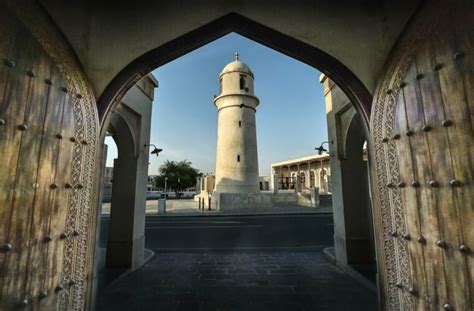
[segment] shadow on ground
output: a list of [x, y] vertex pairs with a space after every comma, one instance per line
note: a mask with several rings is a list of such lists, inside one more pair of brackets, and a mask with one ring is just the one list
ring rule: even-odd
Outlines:
[[98, 298], [97, 310], [158, 310], [162, 311], [175, 310], [319, 310], [361, 310], [365, 311], [376, 310], [376, 296], [374, 292], [362, 286], [343, 272], [323, 259], [320, 252], [240, 252], [236, 253], [214, 252], [212, 253], [166, 253], [158, 254], [141, 269], [128, 275], [103, 291]]

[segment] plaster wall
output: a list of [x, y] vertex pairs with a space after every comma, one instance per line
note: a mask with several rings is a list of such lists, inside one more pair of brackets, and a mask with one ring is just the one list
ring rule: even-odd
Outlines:
[[298, 203], [298, 197], [295, 192], [287, 193], [281, 193], [275, 194], [271, 192], [249, 193], [222, 193], [214, 192], [212, 199], [218, 210], [223, 211], [243, 209], [253, 209], [257, 210], [260, 208], [270, 208], [276, 206], [296, 206]]
[[322, 75], [321, 80], [323, 84], [326, 106], [328, 133], [328, 139], [333, 142], [329, 147], [330, 157], [332, 192], [332, 200], [334, 223], [334, 237], [336, 257], [339, 263], [344, 265], [357, 264], [364, 264], [373, 265], [375, 258], [370, 205], [367, 163], [364, 159], [362, 147], [365, 140], [361, 119], [341, 89], [326, 77]]
[[216, 107], [218, 111], [217, 146], [216, 155], [216, 169], [215, 192], [239, 193], [260, 192], [258, 180], [259, 176], [256, 129], [255, 110], [258, 104], [258, 98], [253, 95], [253, 80], [248, 74], [246, 84], [247, 90], [241, 90], [239, 81], [240, 77], [243, 73], [239, 72], [231, 72], [221, 76], [222, 92], [214, 101]]
[[112, 191], [112, 200], [107, 249], [107, 266], [117, 268], [138, 268], [143, 264], [144, 244], [145, 213], [146, 205], [146, 194], [148, 175], [149, 145], [153, 91], [157, 84], [151, 77], [146, 77], [127, 92], [121, 103], [115, 110], [111, 118], [111, 131], [118, 148], [118, 157], [114, 162], [114, 177]]
[[230, 12], [234, 12], [323, 50], [337, 59], [350, 69], [365, 85], [370, 92], [374, 91], [378, 76], [392, 46], [421, 0], [401, 0], [396, 2], [385, 0], [300, 1], [280, 0], [270, 2], [262, 0], [249, 0], [221, 1], [217, 0], [178, 2], [160, 0], [154, 1], [139, 0], [134, 2], [106, 0], [102, 1], [82, 0], [69, 2], [58, 0], [39, 0], [62, 31], [76, 52], [97, 97], [118, 72], [139, 56], [180, 36]]

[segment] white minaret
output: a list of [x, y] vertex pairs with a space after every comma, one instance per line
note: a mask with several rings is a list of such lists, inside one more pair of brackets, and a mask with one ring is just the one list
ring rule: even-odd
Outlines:
[[224, 67], [220, 75], [220, 95], [213, 100], [218, 112], [218, 127], [216, 169], [215, 191], [227, 193], [246, 193], [259, 192], [258, 175], [258, 164], [255, 115], [259, 100], [254, 94], [254, 75], [247, 65], [239, 61], [237, 52], [235, 55], [235, 60]]

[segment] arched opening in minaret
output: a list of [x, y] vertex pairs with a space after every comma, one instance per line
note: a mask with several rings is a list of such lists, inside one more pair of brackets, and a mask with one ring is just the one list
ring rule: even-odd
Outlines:
[[[361, 102], [353, 103], [354, 93], [347, 96], [341, 88], [320, 71], [236, 34], [232, 33], [152, 71], [152, 75], [160, 82], [154, 93], [150, 137], [144, 144], [146, 152], [153, 151], [152, 145], [161, 150], [159, 157], [149, 156], [148, 175], [156, 175], [149, 179], [155, 190], [149, 190], [147, 196], [156, 191], [167, 200], [146, 199], [147, 214], [142, 228], [146, 237], [144, 246], [159, 254], [146, 267], [163, 264], [167, 253], [210, 251], [210, 261], [233, 261], [237, 258], [215, 255], [214, 251], [229, 251], [242, 253], [270, 249], [277, 252], [275, 261], [285, 265], [284, 254], [299, 252], [317, 264], [327, 256], [355, 274], [361, 273], [370, 279], [370, 287], [375, 278], [374, 256], [365, 254], [373, 245], [369, 198], [365, 200], [363, 208], [370, 212], [364, 220], [359, 217], [357, 225], [350, 226], [354, 220], [347, 211], [348, 202], [343, 193], [355, 192], [344, 178], [352, 170], [343, 166], [352, 155], [352, 146], [347, 140], [354, 135], [366, 134], [366, 119]], [[223, 67], [232, 60], [234, 49], [240, 50], [240, 60], [249, 66], [255, 76], [255, 88], [247, 75], [236, 73], [234, 90], [230, 90], [225, 77], [218, 75]], [[255, 130], [258, 153], [256, 178], [253, 185], [258, 191], [234, 191], [239, 187], [247, 190], [249, 156], [248, 129]], [[182, 187], [184, 178], [176, 167], [186, 162], [201, 174], [194, 185], [186, 188]], [[214, 277], [220, 278], [222, 271], [234, 281], [240, 281], [238, 273], [232, 269], [219, 271], [216, 267]], [[224, 152], [222, 167], [228, 170], [222, 178], [217, 175], [216, 160]], [[241, 97], [236, 105], [226, 102], [220, 104], [221, 96], [230, 97], [238, 93]], [[313, 269], [312, 264], [289, 262], [293, 269]], [[258, 107], [254, 107], [246, 99], [254, 93], [259, 99]], [[361, 295], [371, 296], [367, 305], [375, 305], [374, 292], [362, 291]], [[247, 263], [258, 269], [261, 262], [253, 257]], [[270, 280], [255, 272], [254, 281], [264, 282]], [[216, 146], [217, 138], [227, 143], [220, 152]], [[286, 277], [285, 271], [277, 267], [274, 276]], [[352, 206], [353, 213], [362, 208], [359, 203]], [[304, 273], [296, 273], [302, 281], [307, 280]], [[202, 272], [199, 277], [210, 278], [209, 272]], [[157, 269], [171, 282], [164, 270]], [[207, 260], [196, 255], [201, 264]], [[371, 236], [357, 236], [362, 231]], [[242, 271], [252, 273], [247, 265]], [[217, 191], [219, 183], [226, 186]], [[192, 197], [185, 198], [187, 191]], [[185, 256], [180, 260], [191, 260]]]

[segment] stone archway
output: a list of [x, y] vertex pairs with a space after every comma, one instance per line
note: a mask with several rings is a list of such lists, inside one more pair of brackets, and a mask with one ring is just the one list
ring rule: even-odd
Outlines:
[[368, 133], [368, 124], [372, 102], [371, 94], [358, 78], [342, 63], [330, 55], [317, 48], [235, 13], [230, 13], [150, 51], [136, 59], [124, 68], [109, 84], [99, 98], [97, 103], [102, 126], [102, 130], [107, 124], [108, 112], [118, 105], [126, 92], [141, 78], [156, 68], [229, 33], [234, 32], [316, 68], [329, 77], [341, 87], [362, 117], [365, 129]]
[[[109, 129], [116, 144], [118, 149], [118, 157], [114, 162], [114, 174], [112, 191], [111, 210], [109, 223], [106, 256], [106, 267], [118, 269], [135, 269], [143, 264], [144, 239], [144, 225], [145, 205], [145, 189], [140, 181], [140, 174], [139, 147], [137, 143], [137, 133], [133, 130], [128, 122], [127, 109], [117, 109], [112, 115]], [[120, 112], [120, 110], [125, 110], [125, 115]]]
[[340, 168], [342, 197], [334, 199], [343, 201], [335, 203], [344, 208], [340, 216], [344, 223], [344, 227], [335, 229], [335, 241], [336, 253], [343, 264], [351, 266], [371, 276], [375, 276], [375, 255], [373, 235], [372, 206], [370, 199], [369, 180], [369, 175], [367, 163], [363, 158], [363, 148], [366, 138], [359, 118], [354, 114], [347, 129], [343, 144], [344, 148], [344, 158], [336, 160]]
[[[382, 308], [391, 310], [472, 309], [473, 303], [473, 232], [472, 121], [472, 50], [472, 4], [468, 1], [438, 2], [427, 2], [399, 40], [381, 77], [371, 113], [372, 97], [356, 76], [337, 60], [316, 48], [236, 14], [230, 14], [147, 53], [123, 69], [100, 97], [98, 107], [102, 128], [106, 128], [108, 113], [116, 107], [127, 90], [150, 70], [227, 33], [234, 31], [320, 69], [341, 87], [358, 110], [368, 136], [375, 204], [374, 212]], [[2, 200], [2, 222], [2, 303], [9, 306], [34, 304], [39, 309], [89, 308], [92, 246], [95, 236], [96, 216], [92, 209], [95, 189], [98, 137], [98, 121], [92, 93], [73, 51], [35, 1], [29, 7], [18, 10], [1, 8], [0, 44], [7, 58], [0, 74], [2, 84], [16, 97], [4, 97], [2, 101], [2, 129], [7, 139], [1, 141], [5, 159], [25, 159], [27, 171], [7, 172], [16, 162], [10, 161], [0, 176], [9, 190]], [[28, 95], [26, 90], [29, 79], [33, 80], [32, 85], [48, 85], [34, 95], [43, 99], [56, 93], [48, 113], [52, 113], [65, 102], [68, 110], [66, 123], [50, 122], [54, 128], [44, 127], [45, 105], [28, 105], [36, 110], [25, 119], [14, 119], [23, 114], [15, 113], [27, 101], [17, 100]], [[69, 153], [71, 157], [54, 170], [64, 174], [58, 183], [47, 174], [36, 174], [32, 180], [30, 172], [50, 172], [57, 162], [52, 156]], [[52, 237], [46, 227], [36, 232], [34, 225], [49, 223], [41, 217], [55, 218]], [[45, 270], [36, 269], [31, 258], [47, 263]], [[12, 202], [14, 196], [20, 200], [25, 209], [16, 209]], [[67, 137], [70, 141], [62, 140], [59, 148], [53, 141]], [[54, 205], [54, 214], [42, 213]], [[41, 243], [54, 241], [48, 248]], [[370, 133], [367, 127], [370, 114], [371, 120]], [[25, 135], [21, 143], [16, 135]], [[32, 64], [41, 64], [32, 70]], [[49, 203], [54, 196], [55, 205]], [[11, 239], [17, 233], [20, 238]], [[45, 161], [30, 161], [40, 158]], [[20, 280], [17, 275], [26, 276]]]

